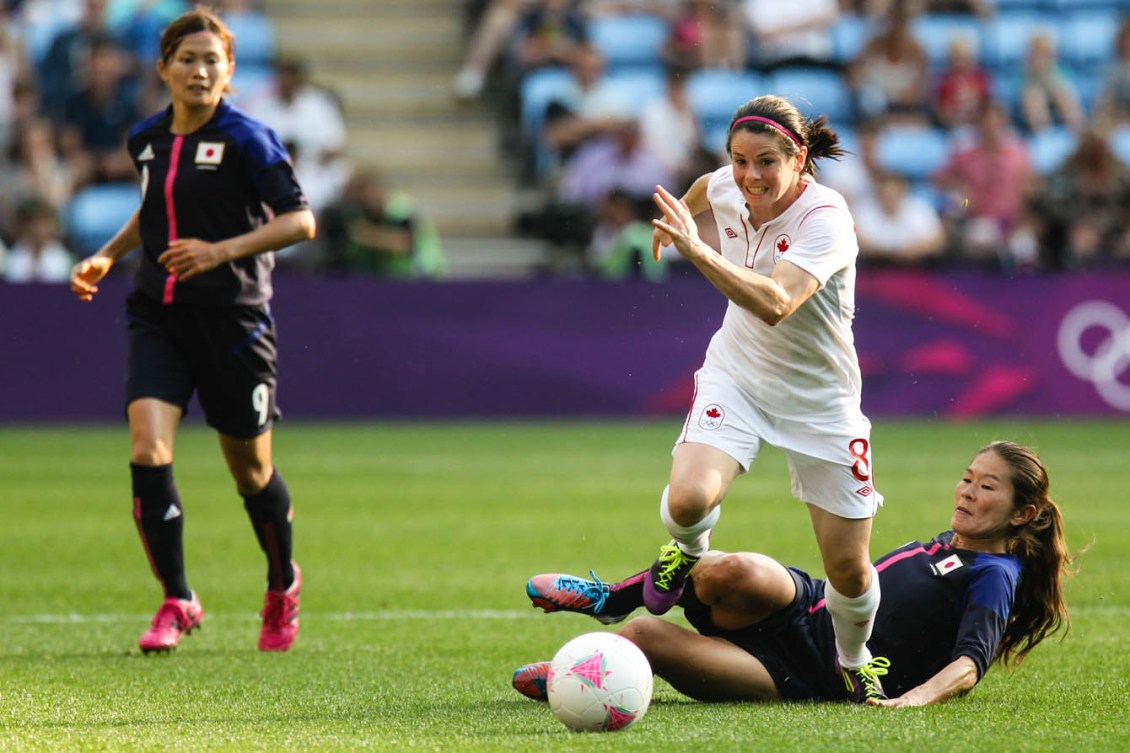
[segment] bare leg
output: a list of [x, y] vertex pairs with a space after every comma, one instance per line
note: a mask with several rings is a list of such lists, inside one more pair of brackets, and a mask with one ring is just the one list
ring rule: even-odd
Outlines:
[[699, 601], [711, 609], [711, 620], [716, 627], [725, 630], [738, 630], [757, 623], [790, 605], [796, 596], [796, 587], [792, 577], [784, 566], [770, 557], [756, 553], [727, 553], [712, 551], [703, 557], [691, 572], [695, 595]]
[[810, 504], [809, 509], [828, 580], [825, 591], [827, 607], [833, 623], [841, 666], [851, 668], [858, 667], [868, 663], [872, 657], [867, 647], [880, 599], [879, 583], [869, 559], [869, 544], [872, 522], [870, 518], [849, 519], [838, 516]]
[[758, 701], [779, 699], [780, 695], [772, 679], [760, 661], [735, 645], [722, 639], [706, 637], [680, 626], [654, 617], [644, 616], [632, 620], [618, 632], [641, 648], [651, 664], [653, 671], [680, 692], [696, 700], [709, 701]]

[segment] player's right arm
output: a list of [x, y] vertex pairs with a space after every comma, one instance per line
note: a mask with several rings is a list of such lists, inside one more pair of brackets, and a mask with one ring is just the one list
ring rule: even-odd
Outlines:
[[[692, 217], [696, 216], [710, 208], [707, 196], [707, 189], [712, 173], [708, 173], [698, 177], [680, 200], [685, 204]], [[658, 228], [654, 228], [652, 242], [653, 258], [658, 262], [661, 257], [661, 247], [672, 244], [673, 240], [667, 232]], [[670, 218], [665, 215], [664, 220], [669, 222]]]
[[90, 301], [98, 290], [97, 284], [109, 271], [114, 263], [141, 244], [141, 237], [139, 221], [140, 210], [136, 210], [115, 235], [96, 252], [74, 264], [71, 273], [71, 290], [81, 300]]
[[922, 706], [936, 704], [967, 692], [975, 686], [979, 679], [978, 667], [969, 656], [960, 656], [937, 673], [924, 683], [895, 698], [878, 700], [874, 699], [868, 700], [869, 705], [900, 708]]

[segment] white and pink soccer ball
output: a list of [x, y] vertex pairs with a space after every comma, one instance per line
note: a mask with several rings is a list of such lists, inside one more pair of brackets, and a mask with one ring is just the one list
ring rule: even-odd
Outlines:
[[649, 663], [642, 651], [629, 640], [611, 632], [592, 632], [570, 640], [556, 654], [552, 660], [547, 679], [548, 700], [552, 710], [562, 723], [576, 731], [614, 731], [628, 728], [640, 720], [649, 707], [653, 689], [653, 674]]

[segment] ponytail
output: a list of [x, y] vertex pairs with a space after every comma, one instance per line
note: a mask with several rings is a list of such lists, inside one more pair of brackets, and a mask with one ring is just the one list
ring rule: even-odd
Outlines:
[[1030, 521], [1016, 528], [1008, 544], [1008, 552], [1019, 558], [1022, 563], [1021, 574], [1010, 616], [996, 656], [1005, 666], [1019, 666], [1031, 650], [1043, 640], [1061, 629], [1069, 630], [1070, 618], [1063, 597], [1063, 579], [1074, 572], [1071, 566], [1076, 558], [1069, 550], [1065, 539], [1062, 512], [1049, 495], [1049, 478], [1043, 463], [1032, 450], [1012, 442], [998, 441], [988, 445], [977, 454], [993, 451], [1011, 467], [1014, 493], [1013, 502], [1016, 509], [1032, 506], [1036, 512]]

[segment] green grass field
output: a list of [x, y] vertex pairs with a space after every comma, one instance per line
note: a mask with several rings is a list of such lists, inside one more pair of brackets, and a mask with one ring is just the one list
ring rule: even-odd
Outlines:
[[[939, 532], [948, 522], [954, 484], [977, 446], [1005, 437], [1036, 446], [1050, 469], [1072, 546], [1092, 545], [1068, 591], [1074, 626], [1066, 639], [1046, 642], [1013, 674], [996, 667], [970, 696], [927, 709], [891, 710], [827, 704], [707, 705], [689, 701], [658, 680], [652, 707], [641, 724], [615, 735], [582, 735], [566, 731], [544, 705], [524, 700], [508, 687], [513, 667], [551, 655], [567, 638], [602, 626], [579, 615], [544, 615], [528, 606], [523, 583], [535, 572], [562, 570], [619, 578], [648, 564], [665, 538], [656, 510], [678, 421], [620, 423], [282, 424], [276, 433], [276, 460], [295, 498], [296, 552], [304, 571], [302, 634], [289, 654], [260, 655], [255, 646], [266, 569], [210, 431], [188, 425], [178, 439], [176, 473], [186, 511], [186, 545], [190, 580], [208, 611], [204, 626], [170, 656], [141, 656], [135, 641], [161, 600], [131, 521], [126, 426], [0, 427], [0, 750], [355, 750], [876, 751], [1130, 751], [1127, 705], [1130, 700], [1130, 514], [1130, 425], [1124, 422], [927, 424], [879, 421], [875, 433], [877, 480], [888, 501], [877, 519], [872, 554]], [[820, 565], [805, 511], [789, 497], [783, 458], [771, 449], [732, 490], [713, 541], [719, 549], [756, 549], [819, 574]]]

